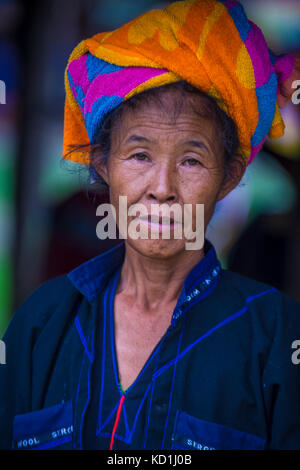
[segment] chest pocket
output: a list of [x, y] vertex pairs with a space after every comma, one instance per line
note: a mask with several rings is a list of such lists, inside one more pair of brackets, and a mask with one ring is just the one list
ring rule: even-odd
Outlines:
[[189, 450], [262, 450], [265, 445], [265, 440], [255, 435], [240, 431], [233, 428], [200, 419], [192, 416], [178, 409], [176, 415], [172, 439], [172, 449]]
[[72, 402], [69, 401], [40, 410], [24, 414], [16, 415], [14, 419], [13, 432], [13, 449], [48, 449], [58, 447], [61, 449], [72, 449], [73, 421], [73, 415]]

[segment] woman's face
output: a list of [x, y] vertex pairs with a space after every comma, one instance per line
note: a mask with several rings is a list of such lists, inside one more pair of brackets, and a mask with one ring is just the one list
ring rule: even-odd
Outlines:
[[[192, 204], [192, 227], [196, 230], [196, 204], [204, 204], [204, 225], [205, 229], [212, 216], [216, 202], [224, 197], [237, 183], [225, 184], [224, 177], [223, 151], [219, 140], [216, 126], [210, 118], [198, 116], [186, 101], [175, 121], [173, 116], [174, 90], [163, 94], [163, 108], [155, 103], [144, 105], [133, 111], [127, 110], [123, 113], [121, 125], [112, 131], [111, 140], [111, 152], [106, 166], [98, 170], [110, 187], [110, 202], [115, 206], [117, 221], [119, 220], [119, 196], [127, 196], [127, 205], [143, 204], [151, 215], [151, 205], [165, 204], [169, 206], [175, 203], [179, 204], [184, 215], [184, 204]], [[179, 239], [174, 238], [174, 225], [171, 224], [170, 239], [164, 239], [162, 235], [165, 226], [141, 221], [145, 230], [145, 223], [149, 234], [148, 239], [132, 239], [129, 234], [126, 242], [141, 254], [155, 258], [169, 258], [177, 255], [185, 250], [187, 240], [184, 235]], [[197, 97], [188, 97], [195, 100], [201, 115], [202, 99]], [[159, 239], [151, 239], [151, 228], [160, 232]], [[128, 226], [136, 216], [126, 215]]]

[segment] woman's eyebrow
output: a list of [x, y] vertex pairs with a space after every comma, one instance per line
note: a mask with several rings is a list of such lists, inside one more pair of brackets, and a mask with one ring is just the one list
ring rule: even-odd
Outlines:
[[[188, 145], [193, 146], [197, 148], [202, 149], [204, 148], [205, 150], [209, 151], [209, 150], [207, 146], [204, 142], [197, 140], [190, 140], [182, 142], [182, 145]], [[137, 135], [132, 135], [125, 141], [125, 145], [126, 144], [134, 142], [146, 142], [150, 143], [153, 141], [145, 137]]]
[[125, 141], [125, 145], [126, 144], [133, 142], [146, 142], [150, 143], [153, 142], [149, 139], [145, 137], [137, 135], [132, 135]]
[[190, 140], [182, 142], [182, 145], [186, 145], [193, 146], [200, 149], [204, 149], [208, 152], [209, 152], [209, 148], [208, 147], [204, 142], [196, 140]]

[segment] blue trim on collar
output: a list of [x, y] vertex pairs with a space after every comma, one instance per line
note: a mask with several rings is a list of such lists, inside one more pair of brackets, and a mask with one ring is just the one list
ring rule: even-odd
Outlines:
[[[68, 273], [67, 276], [76, 289], [80, 291], [89, 301], [92, 301], [105, 287], [113, 272], [120, 267], [124, 260], [125, 254], [125, 242], [121, 242], [120, 244], [105, 252], [83, 263]], [[189, 295], [200, 281], [205, 284], [205, 278], [210, 278], [212, 272], [216, 269], [220, 272], [220, 264], [213, 246], [208, 240], [205, 240], [204, 250], [205, 254], [204, 258], [192, 269], [185, 280], [178, 302], [180, 304], [185, 300], [187, 295]], [[208, 281], [207, 288], [211, 287]]]

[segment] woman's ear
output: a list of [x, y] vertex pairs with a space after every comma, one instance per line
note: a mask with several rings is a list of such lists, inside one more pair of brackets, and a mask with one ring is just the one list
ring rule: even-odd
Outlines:
[[245, 172], [247, 164], [244, 158], [239, 155], [235, 155], [235, 157], [231, 158], [226, 165], [224, 177], [223, 182], [218, 195], [217, 201], [221, 200], [228, 194], [238, 185], [242, 178]]

